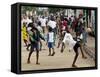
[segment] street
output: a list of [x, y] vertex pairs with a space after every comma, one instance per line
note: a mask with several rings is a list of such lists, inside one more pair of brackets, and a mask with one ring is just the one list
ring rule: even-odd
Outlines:
[[[46, 44], [46, 42], [42, 41], [43, 45], [42, 51], [40, 51], [39, 58], [40, 65], [36, 65], [35, 62], [36, 64], [36, 54], [34, 51], [31, 57], [31, 63], [29, 64], [27, 64], [27, 60], [29, 52], [30, 51], [27, 51], [23, 44], [23, 41], [22, 44], [22, 51], [21, 60], [21, 64], [22, 70], [39, 70], [48, 69], [52, 69], [67, 68], [72, 68], [71, 66], [75, 55], [74, 51], [70, 51], [69, 53], [69, 49], [67, 45], [66, 46], [66, 47], [63, 53], [60, 52], [61, 47], [57, 48], [58, 39], [56, 42], [55, 50], [56, 54], [53, 56], [48, 56], [49, 50]], [[93, 59], [84, 52], [87, 57], [87, 59], [83, 59], [81, 55], [80, 50], [79, 51], [79, 56], [76, 62], [76, 65], [79, 67], [91, 67], [95, 66], [95, 63]], [[93, 48], [95, 44], [95, 39], [92, 37], [88, 37], [88, 44], [87, 42], [88, 47]]]

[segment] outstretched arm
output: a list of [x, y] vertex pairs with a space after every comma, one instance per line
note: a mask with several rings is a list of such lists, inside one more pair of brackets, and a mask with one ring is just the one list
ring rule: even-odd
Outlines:
[[39, 37], [43, 40], [45, 41], [45, 39], [40, 33], [39, 31]]

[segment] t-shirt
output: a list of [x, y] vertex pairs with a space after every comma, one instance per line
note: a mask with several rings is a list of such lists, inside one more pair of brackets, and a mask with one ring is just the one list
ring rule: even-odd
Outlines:
[[49, 32], [47, 36], [47, 41], [50, 42], [54, 42], [54, 33], [53, 32]]
[[75, 46], [76, 42], [73, 38], [71, 34], [70, 33], [66, 33], [63, 40], [63, 43], [67, 43], [69, 46], [71, 50], [74, 46]]
[[56, 23], [57, 22], [53, 21], [50, 20], [47, 25], [53, 29], [56, 28]]
[[45, 19], [41, 18], [40, 20], [42, 28], [43, 27], [47, 26], [46, 25], [46, 19], [44, 18]]

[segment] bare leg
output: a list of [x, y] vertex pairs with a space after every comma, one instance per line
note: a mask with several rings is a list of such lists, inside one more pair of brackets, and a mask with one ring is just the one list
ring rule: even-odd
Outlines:
[[62, 43], [61, 52], [62, 53], [64, 49], [64, 43]]
[[65, 49], [65, 44], [63, 44], [64, 48], [62, 49]]
[[51, 56], [54, 56], [55, 52], [54, 53], [54, 48], [52, 48], [53, 52]]
[[27, 40], [24, 39], [25, 46], [27, 46]]
[[29, 50], [29, 46], [30, 48], [31, 44], [28, 44], [26, 49], [27, 49], [28, 52]]
[[61, 40], [59, 40], [57, 48], [59, 48], [60, 44], [61, 44]]
[[32, 54], [34, 49], [33, 49], [31, 45], [31, 50], [30, 50], [28, 58], [27, 63], [30, 63], [30, 58]]
[[77, 67], [75, 64], [79, 54], [78, 51], [78, 47], [74, 47], [75, 55], [74, 60], [72, 66], [73, 67]]
[[37, 47], [36, 50], [36, 64], [40, 65], [39, 64], [41, 63], [38, 62], [39, 58], [39, 51]]
[[84, 55], [82, 46], [81, 44], [80, 48], [82, 56], [82, 58], [86, 59], [87, 57]]
[[51, 56], [51, 48], [49, 48], [49, 55], [47, 56]]
[[40, 40], [40, 52], [42, 49], [42, 42]]

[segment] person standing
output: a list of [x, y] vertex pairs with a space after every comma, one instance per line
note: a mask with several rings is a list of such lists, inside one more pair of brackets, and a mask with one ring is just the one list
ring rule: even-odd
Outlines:
[[85, 23], [86, 25], [85, 17], [83, 17], [83, 25], [82, 29], [83, 39], [83, 45], [86, 45], [87, 41], [87, 38], [88, 34], [86, 30], [86, 26]]
[[67, 19], [68, 18], [64, 18], [64, 20], [62, 24], [62, 30], [64, 30], [68, 28]]
[[27, 32], [26, 23], [25, 22], [23, 23], [22, 32], [23, 40], [25, 44], [26, 48], [27, 47], [28, 41], [28, 36]]
[[[38, 31], [39, 31], [42, 37], [44, 37], [44, 35], [43, 30], [41, 26], [41, 22], [39, 21], [38, 20], [37, 26], [38, 27], [36, 27]], [[39, 48], [41, 52], [42, 49], [42, 41], [40, 39], [40, 41], [39, 45], [40, 43]]]
[[45, 33], [46, 25], [46, 20], [44, 16], [43, 16], [40, 21], [41, 22], [41, 26], [43, 30], [43, 33]]
[[47, 26], [52, 28], [53, 32], [56, 33], [56, 29], [57, 25], [56, 27], [57, 24], [53, 17], [52, 16], [51, 21], [50, 19], [47, 25]]
[[[47, 25], [49, 29], [50, 27], [54, 33], [54, 38], [56, 39], [57, 28], [56, 24], [57, 26], [56, 22], [52, 16], [51, 21], [50, 19]], [[55, 44], [55, 39], [54, 41], [54, 46]]]
[[[47, 56], [54, 56], [55, 53], [54, 48], [54, 31], [53, 33], [52, 28], [49, 27], [49, 31], [47, 35], [47, 42], [49, 50], [49, 55]], [[53, 52], [51, 54], [51, 48]]]

